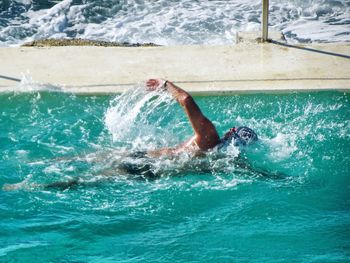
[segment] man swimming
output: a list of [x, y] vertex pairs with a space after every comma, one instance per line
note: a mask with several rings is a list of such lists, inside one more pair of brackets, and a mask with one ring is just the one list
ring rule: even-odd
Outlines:
[[[246, 146], [251, 144], [258, 140], [256, 133], [252, 129], [245, 127], [232, 128], [220, 138], [216, 129], [212, 122], [206, 117], [203, 114], [191, 95], [171, 82], [160, 79], [151, 79], [146, 82], [146, 89], [150, 91], [168, 91], [184, 109], [194, 131], [194, 136], [177, 146], [172, 148], [164, 148], [153, 150], [146, 152], [135, 152], [125, 156], [143, 160], [141, 163], [119, 162], [111, 167], [111, 171], [105, 171], [105, 175], [108, 177], [115, 174], [115, 170], [131, 175], [149, 179], [153, 179], [159, 177], [158, 173], [154, 173], [152, 165], [154, 158], [165, 156], [172, 157], [184, 152], [189, 153], [194, 157], [199, 156], [203, 156], [208, 151], [216, 147], [219, 149], [229, 144], [233, 143], [237, 146]], [[30, 184], [31, 187], [50, 189], [50, 188], [65, 189], [83, 184], [80, 178], [78, 177], [68, 181], [62, 181], [46, 184]], [[3, 186], [3, 190], [16, 190], [22, 188], [26, 181], [15, 184], [7, 184]], [[252, 170], [247, 161], [239, 164], [246, 169]], [[237, 164], [241, 161], [237, 159]]]
[[163, 90], [169, 92], [184, 109], [194, 131], [194, 136], [183, 143], [173, 148], [164, 148], [151, 151], [147, 153], [150, 157], [155, 157], [167, 155], [170, 156], [178, 154], [182, 152], [188, 152], [196, 155], [200, 155], [218, 146], [219, 148], [232, 142], [237, 146], [245, 146], [257, 141], [258, 138], [256, 134], [252, 129], [245, 127], [232, 128], [227, 132], [224, 135], [221, 140], [216, 129], [212, 122], [203, 114], [191, 95], [171, 82], [160, 79], [149, 79], [146, 83], [146, 89], [150, 91], [158, 91]]

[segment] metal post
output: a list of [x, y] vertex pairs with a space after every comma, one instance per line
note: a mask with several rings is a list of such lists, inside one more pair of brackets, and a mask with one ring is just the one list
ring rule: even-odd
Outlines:
[[269, 0], [264, 0], [262, 1], [263, 6], [262, 11], [262, 41], [265, 42], [268, 40], [268, 16], [269, 4]]

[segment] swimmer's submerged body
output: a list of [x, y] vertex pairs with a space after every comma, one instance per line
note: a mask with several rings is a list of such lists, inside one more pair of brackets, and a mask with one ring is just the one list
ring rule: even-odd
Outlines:
[[[141, 178], [153, 179], [160, 176], [153, 172], [152, 159], [163, 157], [173, 158], [185, 153], [194, 158], [203, 157], [209, 151], [215, 148], [220, 149], [232, 143], [237, 146], [247, 146], [257, 141], [258, 137], [254, 131], [247, 127], [232, 127], [221, 139], [213, 123], [204, 115], [191, 95], [176, 85], [171, 82], [160, 79], [151, 79], [146, 82], [146, 89], [149, 91], [156, 91], [169, 92], [173, 97], [183, 108], [189, 120], [194, 132], [193, 136], [184, 142], [172, 148], [164, 148], [152, 150], [145, 152], [137, 152], [129, 154], [126, 157], [141, 159], [141, 162], [136, 163], [124, 162], [119, 163], [111, 168], [125, 173], [134, 176], [141, 176]], [[79, 178], [64, 182], [56, 182], [42, 186], [47, 189], [52, 188], [66, 189], [81, 184], [81, 180]], [[2, 189], [9, 190], [17, 190], [21, 185], [21, 183], [12, 185], [5, 185]], [[245, 168], [251, 170], [248, 164], [243, 163]], [[113, 175], [112, 171], [107, 173]]]

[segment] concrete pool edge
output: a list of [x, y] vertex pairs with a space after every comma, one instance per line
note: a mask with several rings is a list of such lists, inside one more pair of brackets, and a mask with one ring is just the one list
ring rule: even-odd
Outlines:
[[28, 74], [36, 83], [49, 83], [56, 90], [67, 92], [90, 94], [119, 93], [138, 85], [148, 78], [159, 77], [171, 80], [193, 94], [205, 95], [268, 92], [282, 92], [332, 90], [350, 91], [350, 43], [340, 43], [316, 44], [304, 46], [293, 46], [278, 42], [259, 44], [244, 43], [235, 45], [217, 46], [184, 46], [150, 47], [43, 47], [0, 47], [0, 92], [16, 91], [20, 89], [17, 82], [22, 73]]

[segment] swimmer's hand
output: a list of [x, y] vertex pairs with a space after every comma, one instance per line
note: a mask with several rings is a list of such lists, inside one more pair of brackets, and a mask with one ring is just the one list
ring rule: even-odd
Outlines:
[[164, 89], [164, 85], [166, 82], [165, 80], [161, 79], [149, 79], [148, 81], [147, 79], [146, 86], [146, 90], [151, 91], [159, 90], [163, 90]]

